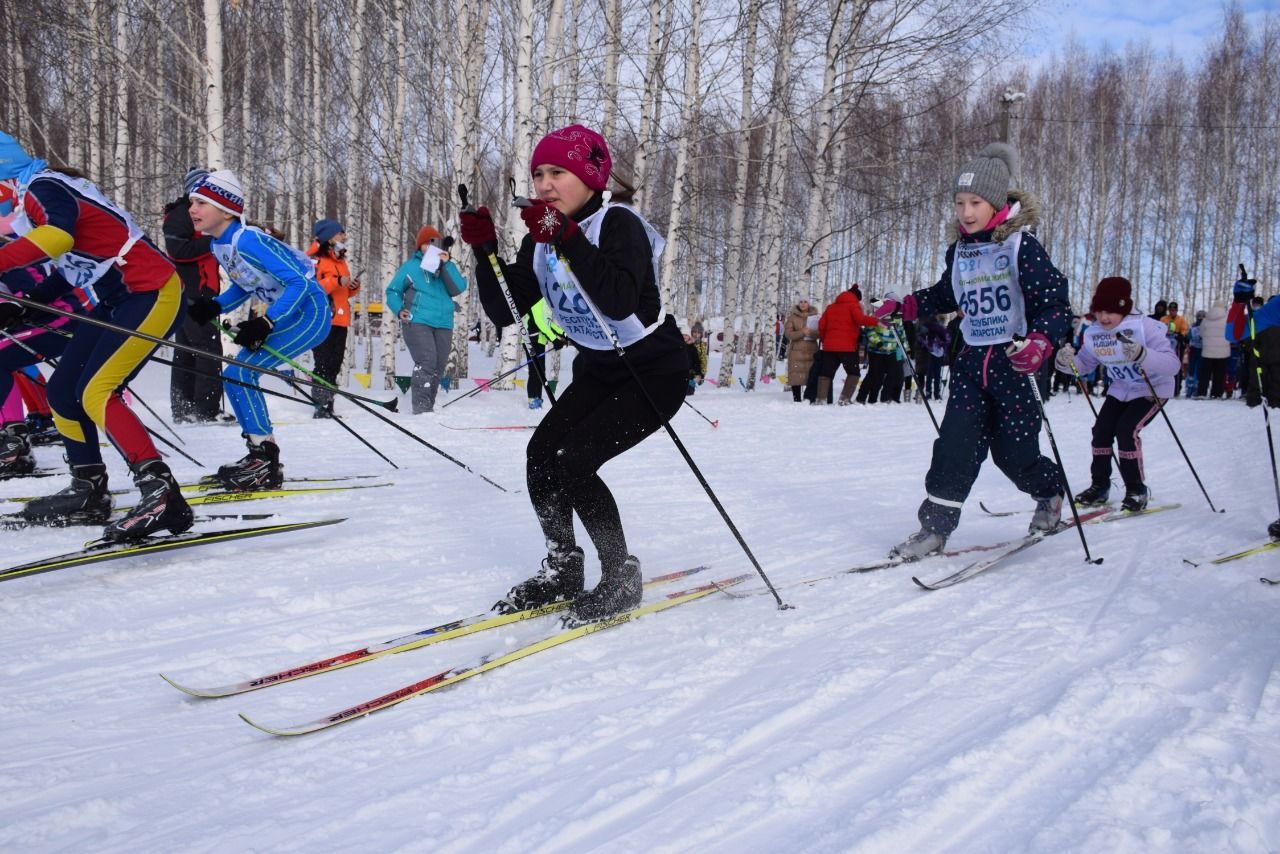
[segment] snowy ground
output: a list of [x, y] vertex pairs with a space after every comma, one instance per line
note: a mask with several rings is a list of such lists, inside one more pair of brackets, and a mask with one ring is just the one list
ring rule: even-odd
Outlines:
[[[1091, 548], [1106, 563], [1087, 567], [1074, 534], [1047, 540], [999, 570], [947, 591], [921, 592], [908, 576], [940, 577], [964, 559], [796, 585], [797, 581], [877, 558], [913, 527], [934, 432], [921, 406], [827, 407], [794, 406], [774, 383], [749, 394], [705, 387], [691, 400], [719, 429], [685, 407], [673, 424], [793, 610], [778, 612], [769, 596], [713, 597], [584, 639], [318, 735], [274, 739], [241, 723], [237, 711], [273, 725], [306, 721], [536, 635], [532, 623], [462, 639], [231, 699], [197, 701], [164, 684], [159, 671], [194, 685], [219, 685], [481, 611], [538, 565], [541, 541], [523, 489], [524, 431], [458, 431], [452, 427], [533, 423], [520, 391], [485, 393], [433, 416], [396, 418], [512, 492], [504, 494], [345, 403], [338, 410], [403, 467], [395, 472], [331, 423], [311, 421], [308, 410], [272, 402], [288, 475], [381, 474], [395, 487], [232, 506], [294, 520], [348, 517], [341, 526], [19, 578], [0, 587], [0, 850], [7, 851], [740, 851], [1274, 851], [1280, 849], [1279, 590], [1257, 582], [1280, 573], [1276, 552], [1223, 566], [1192, 568], [1181, 561], [1258, 543], [1276, 512], [1261, 413], [1236, 402], [1173, 401], [1168, 410], [1213, 500], [1228, 512], [1212, 515], [1163, 423], [1146, 429], [1147, 470], [1157, 500], [1182, 502], [1179, 511], [1087, 528]], [[750, 567], [668, 438], [660, 434], [604, 470], [648, 575], [711, 561], [719, 578]], [[984, 518], [976, 501], [1011, 509], [1029, 505], [988, 462], [952, 545], [1006, 540], [1022, 533], [1027, 517]], [[1049, 411], [1075, 489], [1087, 485], [1089, 411], [1083, 400], [1057, 397]], [[75, 549], [92, 531], [0, 532], [5, 565]], [[236, 429], [193, 425], [179, 430], [206, 469], [241, 455]], [[63, 479], [0, 483], [0, 497], [60, 489]], [[163, 369], [148, 368], [137, 385], [154, 405], [165, 402]], [[127, 483], [119, 458], [108, 458], [116, 486]], [[57, 450], [40, 449], [41, 463], [57, 464]], [[178, 460], [182, 477], [202, 471]]]

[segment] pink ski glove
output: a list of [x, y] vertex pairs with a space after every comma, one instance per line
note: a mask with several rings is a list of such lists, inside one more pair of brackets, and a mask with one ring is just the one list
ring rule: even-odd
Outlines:
[[915, 322], [918, 318], [919, 314], [917, 302], [913, 294], [908, 294], [902, 301], [902, 315], [903, 321], [908, 323]]
[[1005, 350], [1013, 370], [1026, 374], [1034, 373], [1052, 353], [1052, 346], [1048, 338], [1040, 332], [1031, 332], [1025, 339], [1011, 343]]
[[872, 315], [878, 320], [883, 320], [893, 314], [897, 310], [899, 303], [893, 299], [885, 299], [873, 307]]

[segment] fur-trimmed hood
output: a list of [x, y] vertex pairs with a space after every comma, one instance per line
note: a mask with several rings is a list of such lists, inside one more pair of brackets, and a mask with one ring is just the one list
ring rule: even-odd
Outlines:
[[[1035, 228], [1041, 223], [1041, 209], [1039, 203], [1027, 190], [1010, 190], [1008, 194], [1008, 203], [1012, 209], [1017, 204], [1010, 217], [990, 232], [990, 241], [1000, 243], [1016, 231]], [[953, 217], [947, 227], [947, 243], [957, 242], [961, 237], [958, 223]], [[968, 239], [975, 239], [986, 232], [980, 232], [974, 235], [968, 235]]]

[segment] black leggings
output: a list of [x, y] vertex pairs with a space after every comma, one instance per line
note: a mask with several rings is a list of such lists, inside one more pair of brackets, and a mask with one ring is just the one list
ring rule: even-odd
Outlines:
[[[314, 373], [331, 384], [335, 385], [345, 357], [348, 328], [344, 326], [333, 325], [326, 339], [313, 349]], [[309, 390], [318, 408], [330, 404], [335, 396], [332, 390], [324, 388]]]
[[1109, 483], [1111, 471], [1111, 443], [1116, 442], [1119, 469], [1127, 491], [1135, 491], [1144, 485], [1143, 461], [1139, 432], [1159, 411], [1159, 404], [1148, 398], [1138, 398], [1125, 403], [1109, 395], [1104, 401], [1093, 428], [1091, 476], [1093, 484], [1100, 485]]
[[[576, 511], [596, 549], [603, 566], [618, 566], [628, 557], [628, 551], [616, 502], [597, 472], [606, 463], [661, 428], [662, 423], [631, 376], [618, 383], [604, 383], [588, 377], [575, 377], [540, 423], [527, 446], [527, 483], [531, 501], [550, 550], [563, 550], [576, 545], [572, 515]], [[683, 372], [667, 375], [642, 377], [651, 400], [667, 419], [674, 417], [685, 397], [687, 374]]]
[[902, 365], [893, 353], [871, 353], [868, 357], [868, 368], [867, 375], [859, 390], [856, 398], [858, 403], [898, 400], [902, 390], [904, 378]]

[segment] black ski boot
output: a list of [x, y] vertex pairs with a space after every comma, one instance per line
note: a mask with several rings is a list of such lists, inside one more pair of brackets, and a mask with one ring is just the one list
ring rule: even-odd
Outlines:
[[273, 441], [265, 440], [258, 445], [246, 436], [248, 454], [236, 462], [221, 466], [215, 477], [218, 482], [229, 491], [248, 491], [280, 488], [283, 483], [283, 469], [279, 462], [279, 448]]
[[643, 583], [639, 561], [634, 555], [630, 555], [619, 566], [603, 568], [601, 581], [593, 590], [577, 597], [565, 622], [580, 624], [600, 620], [636, 607], [640, 604], [643, 594]]
[[32, 473], [37, 466], [26, 436], [26, 425], [18, 422], [0, 431], [0, 479], [22, 476]]
[[1093, 484], [1085, 490], [1075, 496], [1075, 502], [1078, 506], [1089, 507], [1104, 505], [1109, 499], [1109, 495], [1110, 483]]
[[61, 437], [51, 415], [27, 414], [25, 422], [29, 434], [28, 438], [32, 445], [45, 445], [61, 443]]
[[1268, 528], [1268, 535], [1274, 540], [1280, 541], [1280, 519], [1278, 519], [1271, 523]]
[[112, 501], [107, 484], [108, 480], [105, 463], [71, 466], [72, 481], [70, 485], [54, 495], [36, 499], [27, 503], [22, 511], [22, 517], [30, 523], [54, 526], [104, 523], [109, 519], [112, 509]]
[[540, 607], [562, 601], [573, 600], [581, 594], [584, 586], [584, 552], [579, 546], [566, 551], [551, 551], [542, 562], [542, 567], [536, 575], [511, 588], [504, 598], [493, 605], [493, 610], [503, 614]]
[[1149, 497], [1149, 490], [1144, 486], [1133, 489], [1127, 489], [1125, 497], [1120, 506], [1121, 510], [1127, 512], [1139, 512], [1147, 508]]
[[191, 529], [193, 522], [193, 514], [168, 466], [160, 460], [156, 459], [141, 463], [135, 470], [135, 482], [141, 493], [140, 500], [124, 518], [108, 524], [103, 530], [103, 539], [113, 541], [142, 539], [162, 529], [178, 534]]

